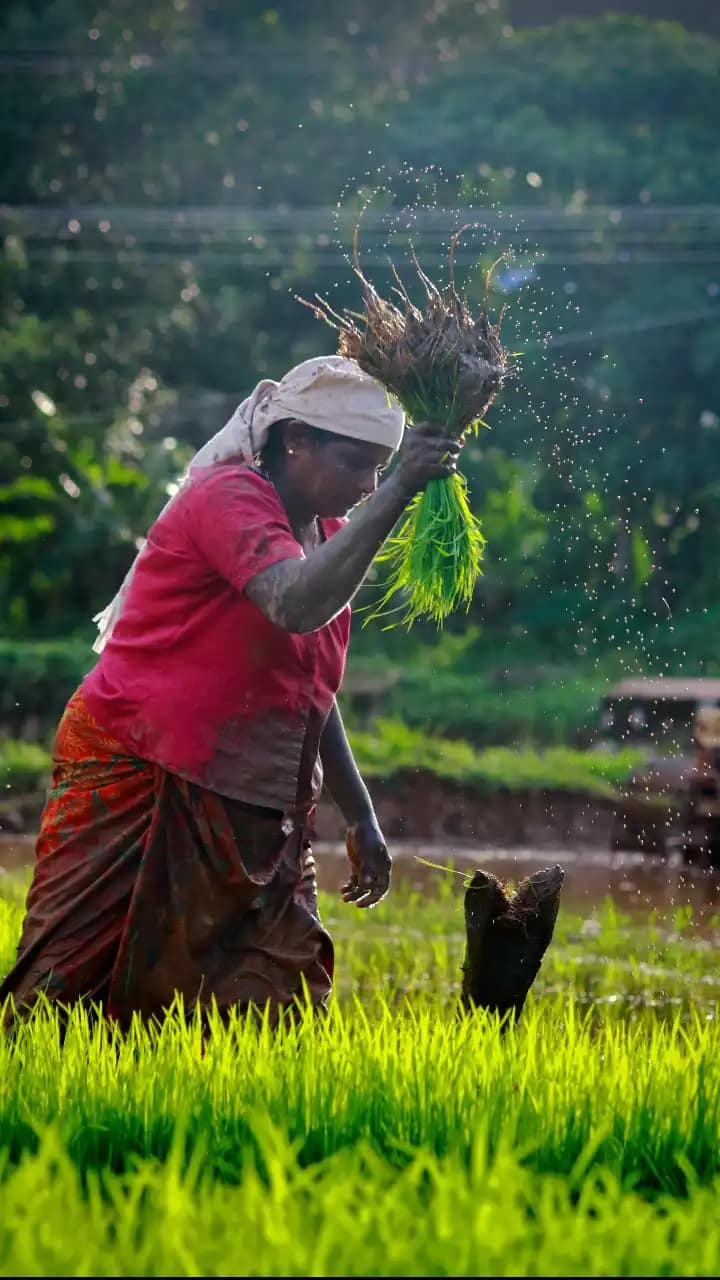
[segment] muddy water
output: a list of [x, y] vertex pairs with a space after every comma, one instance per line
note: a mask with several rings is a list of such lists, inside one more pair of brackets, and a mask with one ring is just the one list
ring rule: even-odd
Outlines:
[[[394, 884], [402, 883], [426, 892], [434, 892], [445, 873], [429, 868], [418, 861], [419, 857], [464, 871], [483, 866], [505, 880], [516, 881], [538, 868], [558, 862], [567, 872], [562, 897], [563, 908], [588, 916], [609, 897], [620, 911], [644, 918], [653, 909], [662, 918], [670, 918], [678, 907], [691, 907], [695, 921], [709, 920], [715, 913], [720, 914], [720, 872], [685, 865], [679, 855], [661, 857], [631, 853], [613, 854], [597, 849], [584, 848], [532, 849], [465, 848], [453, 849], [438, 843], [427, 845], [397, 842], [394, 846]], [[315, 845], [320, 886], [334, 893], [344, 881], [347, 863], [342, 845], [323, 843]], [[25, 836], [0, 836], [0, 874], [32, 864], [33, 838]]]
[[22, 835], [9, 835], [1, 834], [0, 839], [0, 873], [15, 870], [32, 864], [34, 856], [34, 837]]
[[[534, 871], [557, 862], [564, 868], [566, 875], [562, 895], [562, 908], [588, 916], [609, 898], [621, 912], [644, 918], [653, 910], [662, 918], [672, 917], [677, 907], [691, 907], [695, 921], [706, 921], [720, 912], [720, 871], [685, 865], [678, 854], [665, 857], [627, 853], [620, 854], [588, 849], [482, 849], [449, 850], [438, 845], [409, 845], [394, 848], [393, 883], [404, 882], [420, 890], [434, 889], [444, 874], [417, 861], [418, 856], [463, 871], [484, 867], [506, 881], [517, 882]], [[320, 884], [332, 890], [342, 882], [346, 863], [341, 845], [316, 849]]]

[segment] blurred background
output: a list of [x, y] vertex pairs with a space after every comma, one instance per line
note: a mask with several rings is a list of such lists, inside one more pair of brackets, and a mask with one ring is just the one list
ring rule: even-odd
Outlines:
[[518, 359], [518, 374], [490, 410], [490, 429], [465, 449], [466, 472], [488, 539], [485, 569], [472, 609], [445, 627], [384, 631], [356, 620], [344, 710], [367, 756], [417, 760], [422, 737], [530, 751], [593, 745], [601, 697], [622, 675], [719, 675], [720, 581], [717, 536], [720, 516], [720, 8], [712, 2], [576, 0], [310, 0], [270, 4], [247, 0], [5, 0], [0, 15], [0, 724], [8, 789], [21, 793], [46, 766], [48, 738], [65, 699], [91, 664], [92, 615], [107, 603], [190, 452], [215, 431], [260, 376], [279, 377], [295, 361], [334, 349], [334, 337], [294, 297], [324, 294], [337, 306], [359, 304], [347, 252], [358, 220], [363, 264], [378, 285], [387, 285], [390, 258], [411, 285], [410, 241], [433, 278], [445, 278], [449, 235], [468, 221], [457, 272], [475, 303], [482, 301], [485, 269], [502, 253], [488, 298]]

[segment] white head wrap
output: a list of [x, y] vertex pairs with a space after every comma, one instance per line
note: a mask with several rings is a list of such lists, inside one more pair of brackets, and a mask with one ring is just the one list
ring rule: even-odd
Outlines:
[[[289, 370], [279, 383], [268, 379], [259, 382], [250, 395], [240, 404], [224, 427], [195, 454], [178, 490], [162, 510], [167, 510], [184, 486], [201, 469], [239, 456], [249, 463], [263, 450], [273, 423], [290, 417], [322, 430], [397, 450], [405, 428], [402, 407], [380, 383], [362, 371], [355, 361], [336, 355], [309, 359]], [[98, 624], [98, 636], [93, 646], [94, 651], [100, 653], [111, 635], [121, 611], [138, 560], [143, 553], [143, 546], [131, 566], [117, 594], [108, 606], [92, 619]]]

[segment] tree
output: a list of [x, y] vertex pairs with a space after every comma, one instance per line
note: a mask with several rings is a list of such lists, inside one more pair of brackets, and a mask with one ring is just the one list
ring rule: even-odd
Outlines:
[[[51, 4], [9, 3], [0, 16], [0, 143], [4, 154], [2, 227], [7, 250], [0, 271], [1, 534], [5, 615], [14, 628], [67, 628], [102, 606], [190, 447], [211, 432], [259, 375], [279, 376], [290, 363], [334, 344], [292, 296], [326, 291], [339, 304], [357, 305], [358, 291], [341, 254], [366, 194], [376, 191], [373, 210], [362, 219], [362, 260], [387, 284], [384, 207], [411, 203], [422, 186], [429, 211], [409, 230], [396, 227], [390, 242], [402, 265], [411, 235], [431, 272], [440, 270], [450, 225], [433, 223], [432, 203], [472, 208], [486, 230], [468, 234], [461, 270], [514, 244], [518, 262], [496, 268], [491, 304], [510, 303], [503, 325], [511, 349], [520, 351], [518, 375], [491, 414], [492, 432], [467, 450], [470, 485], [491, 537], [475, 618], [572, 647], [633, 633], [658, 617], [701, 609], [718, 587], [716, 559], [706, 554], [707, 532], [717, 524], [720, 161], [716, 86], [720, 45], [675, 25], [614, 18], [507, 34], [502, 9], [427, 0], [412, 8], [370, 2], [351, 18], [341, 3], [293, 5], [56, 0]], [[476, 301], [482, 298], [482, 273], [469, 282]]]

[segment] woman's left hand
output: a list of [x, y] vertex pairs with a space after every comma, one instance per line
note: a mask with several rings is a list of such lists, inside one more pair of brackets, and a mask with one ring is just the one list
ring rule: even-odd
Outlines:
[[346, 844], [351, 871], [351, 877], [341, 890], [343, 900], [362, 908], [372, 907], [384, 897], [390, 888], [391, 860], [383, 835], [374, 819], [367, 819], [347, 827]]

